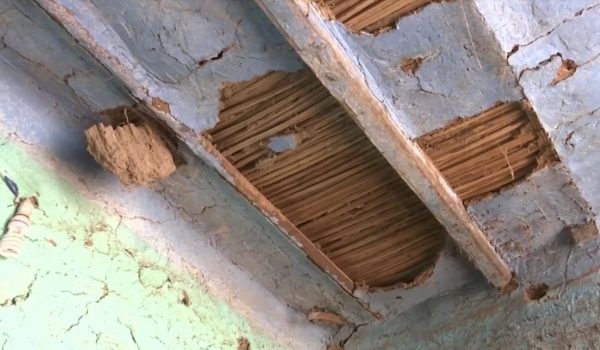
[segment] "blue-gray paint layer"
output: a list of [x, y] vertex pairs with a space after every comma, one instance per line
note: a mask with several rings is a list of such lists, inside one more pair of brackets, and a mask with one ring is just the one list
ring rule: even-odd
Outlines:
[[[492, 34], [485, 26], [483, 20], [470, 1], [431, 4], [415, 14], [400, 19], [394, 29], [378, 36], [347, 34], [349, 45], [358, 53], [358, 60], [369, 70], [384, 96], [395, 110], [401, 124], [415, 137], [445, 126], [457, 118], [472, 116], [502, 101], [513, 101], [523, 98], [514, 77]], [[402, 70], [403, 61], [410, 58], [423, 60], [414, 74]]]
[[156, 86], [152, 94], [170, 104], [171, 113], [180, 121], [197, 132], [212, 127], [218, 121], [219, 91], [222, 83], [244, 81], [274, 70], [291, 71], [301, 69], [303, 65], [293, 50], [252, 1], [242, 0], [212, 1], [174, 0], [149, 1], [141, 0], [98, 0], [91, 3], [100, 11], [101, 17], [117, 34], [131, 54], [141, 65]]

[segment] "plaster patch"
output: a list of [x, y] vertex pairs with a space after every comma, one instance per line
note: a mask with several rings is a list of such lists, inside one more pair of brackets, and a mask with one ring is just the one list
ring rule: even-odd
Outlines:
[[271, 136], [268, 141], [268, 147], [273, 151], [277, 153], [281, 153], [286, 151], [291, 150], [297, 147], [299, 142], [298, 139], [298, 135], [294, 134], [288, 134], [284, 135]]

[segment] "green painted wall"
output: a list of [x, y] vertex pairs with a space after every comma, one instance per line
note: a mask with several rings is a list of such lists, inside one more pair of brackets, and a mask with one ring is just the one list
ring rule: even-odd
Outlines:
[[[53, 349], [237, 349], [237, 338], [243, 336], [249, 339], [253, 350], [283, 348], [253, 328], [223, 301], [207, 293], [191, 274], [175, 270], [156, 252], [135, 236], [133, 232], [84, 198], [68, 183], [37, 162], [19, 147], [4, 139], [0, 139], [0, 171], [7, 171], [20, 186], [22, 195], [40, 194], [40, 209], [35, 212], [22, 252], [16, 259], [0, 259], [0, 348], [4, 350]], [[11, 195], [7, 188], [0, 186], [0, 220], [3, 224], [10, 218], [14, 209]], [[189, 298], [189, 307], [183, 301], [185, 293]]]

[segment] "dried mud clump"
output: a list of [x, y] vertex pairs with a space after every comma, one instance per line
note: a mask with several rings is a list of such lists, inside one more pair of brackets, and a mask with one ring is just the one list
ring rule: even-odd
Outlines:
[[154, 127], [147, 123], [136, 124], [128, 123], [115, 126], [107, 126], [100, 123], [93, 126], [85, 131], [88, 145], [87, 150], [101, 166], [118, 177], [124, 185], [138, 184], [145, 185], [153, 181], [167, 178], [177, 169], [171, 151], [159, 132]]

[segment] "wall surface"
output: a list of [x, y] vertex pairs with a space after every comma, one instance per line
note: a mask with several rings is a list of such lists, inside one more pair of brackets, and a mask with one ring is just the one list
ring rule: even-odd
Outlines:
[[[193, 341], [190, 335], [190, 344], [201, 345], [200, 339], [213, 342], [212, 348], [234, 348], [236, 339], [228, 336], [244, 330], [266, 348], [281, 346], [287, 349], [322, 348], [333, 330], [308, 323], [306, 313], [315, 307], [346, 313], [347, 317], [360, 321], [364, 315], [363, 309], [325, 274], [312, 265], [301, 252], [209, 166], [196, 159], [182, 145], [182, 151], [188, 162], [169, 179], [147, 188], [125, 188], [110, 174], [101, 169], [86, 151], [83, 129], [102, 119], [95, 112], [121, 105], [130, 105], [135, 102], [126, 89], [32, 1], [0, 1], [0, 49], [0, 134], [14, 144], [26, 148], [26, 153], [49, 168], [40, 174], [42, 178], [55, 174], [63, 178], [81, 194], [76, 196], [70, 188], [67, 201], [75, 198], [91, 212], [106, 212], [112, 229], [118, 221], [122, 228], [128, 227], [141, 239], [135, 246], [160, 258], [159, 269], [167, 272], [171, 277], [180, 274], [191, 284], [184, 285], [188, 293], [201, 295], [205, 308], [229, 308], [229, 316], [199, 311], [194, 323], [206, 323], [197, 330], [198, 335], [210, 328], [224, 338], [201, 337]], [[163, 308], [155, 312], [159, 321], [163, 310], [177, 304], [179, 291], [167, 283]], [[0, 314], [3, 322], [20, 325], [23, 312], [4, 317], [3, 310]], [[68, 220], [46, 210], [49, 222]], [[10, 170], [11, 176], [22, 182], [19, 167]], [[114, 270], [136, 268], [118, 263]], [[100, 243], [83, 247], [84, 252], [95, 249]], [[65, 234], [57, 225], [52, 235]], [[30, 263], [32, 269], [38, 267], [38, 260]], [[84, 267], [92, 257], [83, 257]], [[79, 349], [77, 340], [68, 343]], [[158, 324], [156, 333], [165, 331]], [[80, 306], [72, 311], [79, 316]], [[69, 258], [77, 265], [77, 256]], [[87, 322], [99, 322], [93, 316]], [[69, 208], [77, 205], [69, 202]]]
[[[287, 349], [290, 345], [256, 329], [224, 301], [212, 296], [192, 273], [174, 269], [165, 258], [141, 240], [117, 217], [108, 215], [99, 207], [80, 195], [69, 183], [54, 174], [53, 169], [42, 166], [14, 143], [3, 137], [0, 141], [0, 169], [9, 173], [18, 184], [23, 195], [39, 194], [40, 209], [35, 211], [25, 244], [19, 256], [11, 259], [0, 259], [0, 272], [3, 277], [0, 283], [0, 343], [5, 350], [16, 349], [236, 349], [238, 337], [248, 337], [253, 349]], [[3, 185], [0, 189], [0, 220], [5, 221], [13, 214], [12, 195]]]
[[[351, 52], [377, 96], [396, 113], [396, 119], [415, 137], [502, 102], [528, 98], [563, 162], [537, 171], [526, 179], [470, 205], [468, 210], [519, 278], [522, 289], [531, 283], [547, 283], [552, 291], [540, 301], [524, 302], [521, 289], [501, 299], [449, 244], [429, 278], [420, 287], [360, 294], [363, 301], [388, 320], [375, 323], [360, 305], [314, 265], [266, 219], [213, 170], [181, 145], [187, 161], [172, 177], [146, 188], [125, 188], [95, 164], [85, 150], [83, 130], [101, 118], [95, 113], [111, 107], [136, 104], [134, 84], [146, 96], [159, 98], [184, 132], [186, 142], [197, 142], [197, 134], [217, 122], [221, 84], [244, 81], [272, 70], [294, 71], [304, 67], [298, 57], [252, 1], [228, 0], [203, 2], [180, 0], [75, 1], [71, 0], [37, 1], [64, 5], [98, 45], [122, 63], [107, 70], [31, 0], [0, 0], [0, 164], [28, 191], [39, 191], [42, 203], [21, 258], [0, 262], [0, 269], [11, 283], [0, 283], [0, 342], [7, 349], [30, 348], [26, 341], [63, 348], [85, 348], [97, 343], [99, 348], [235, 348], [237, 336], [248, 336], [253, 348], [322, 349], [333, 331], [306, 322], [306, 313], [316, 306], [339, 313], [360, 325], [346, 343], [348, 349], [553, 347], [596, 348], [597, 293], [598, 239], [574, 247], [567, 234], [571, 227], [595, 220], [600, 209], [597, 179], [599, 96], [593, 84], [598, 80], [600, 47], [597, 35], [599, 1], [474, 0], [435, 3], [399, 21], [393, 30], [377, 36], [350, 34], [335, 22], [329, 24]], [[567, 58], [578, 66], [574, 74], [561, 82], [552, 81]], [[402, 70], [402, 61], [410, 57], [423, 60], [414, 74]], [[126, 66], [132, 74], [115, 73], [115, 68]], [[8, 217], [11, 207], [0, 207], [0, 215]], [[15, 331], [36, 324], [30, 334]], [[181, 303], [185, 290], [192, 304]], [[0, 200], [8, 200], [7, 191], [0, 190]]]

